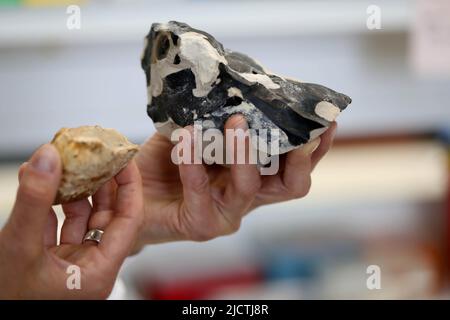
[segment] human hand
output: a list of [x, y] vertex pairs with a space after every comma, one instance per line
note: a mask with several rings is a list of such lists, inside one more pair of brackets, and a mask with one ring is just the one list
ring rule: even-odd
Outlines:
[[[169, 140], [157, 133], [142, 146], [136, 158], [143, 180], [145, 217], [142, 231], [135, 249], [139, 250], [145, 244], [177, 240], [189, 240], [202, 241], [229, 234], [238, 230], [242, 219], [247, 213], [259, 206], [304, 197], [309, 191], [311, 184], [311, 173], [314, 168], [331, 147], [337, 126], [334, 122], [331, 127], [319, 138], [280, 157], [280, 169], [276, 175], [262, 177], [254, 164], [235, 164], [228, 168], [220, 165], [188, 164], [175, 165], [171, 159], [171, 151], [174, 146]], [[236, 115], [227, 120], [225, 129], [246, 129], [247, 125], [244, 117]]]
[[[51, 145], [45, 145], [36, 151], [29, 162], [22, 165], [19, 171], [19, 187], [15, 204], [9, 219], [0, 233], [0, 299], [100, 299], [107, 298], [112, 289], [118, 272], [123, 261], [129, 254], [142, 221], [143, 205], [141, 180], [138, 168], [133, 161], [114, 178], [101, 188], [92, 197], [93, 207], [87, 199], [63, 205], [63, 210], [66, 217], [61, 231], [60, 244], [57, 246], [57, 219], [52, 207], [61, 177], [61, 162], [57, 150]], [[103, 230], [104, 234], [99, 244], [92, 241], [83, 242], [83, 238], [87, 231], [95, 228]], [[80, 272], [80, 289], [69, 289], [68, 280], [74, 269], [67, 269], [74, 265]]]

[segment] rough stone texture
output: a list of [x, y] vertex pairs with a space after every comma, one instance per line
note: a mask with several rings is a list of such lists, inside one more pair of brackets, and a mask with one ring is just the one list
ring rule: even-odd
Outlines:
[[78, 200], [92, 195], [106, 182], [117, 174], [131, 160], [138, 150], [138, 146], [131, 143], [122, 135], [114, 129], [104, 129], [98, 126], [83, 126], [76, 128], [63, 128], [57, 132], [52, 142], [59, 152], [61, 157], [63, 168], [62, 180], [56, 197], [55, 204], [64, 203]]
[[142, 67], [145, 71], [148, 90], [148, 101], [147, 112], [154, 122], [158, 131], [168, 137], [175, 128], [191, 125], [196, 121], [203, 121], [203, 129], [216, 128], [222, 130], [225, 122], [232, 114], [239, 113], [245, 115], [251, 129], [281, 129], [279, 141], [280, 145], [279, 153], [285, 153], [320, 136], [337, 116], [352, 101], [349, 97], [318, 84], [306, 83], [273, 74], [268, 71], [253, 59], [243, 54], [226, 49], [212, 36], [205, 32], [195, 29], [184, 23], [172, 21], [167, 23], [154, 23], [146, 39], [146, 44], [142, 57]]

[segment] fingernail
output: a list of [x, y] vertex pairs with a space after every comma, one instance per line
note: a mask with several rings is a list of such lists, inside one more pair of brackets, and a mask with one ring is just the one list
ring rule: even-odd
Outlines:
[[58, 156], [53, 147], [49, 145], [44, 145], [38, 149], [31, 158], [30, 162], [33, 168], [38, 171], [50, 173], [54, 171], [56, 167], [57, 163], [57, 156]]
[[308, 155], [312, 154], [319, 146], [321, 141], [321, 138], [319, 137], [313, 140], [314, 141], [309, 142], [304, 145], [303, 145], [302, 149], [305, 154]]
[[238, 115], [240, 116], [234, 116], [232, 120], [230, 120], [234, 122], [232, 124], [234, 129], [238, 129], [247, 130], [248, 128], [248, 124], [245, 118], [245, 117]]

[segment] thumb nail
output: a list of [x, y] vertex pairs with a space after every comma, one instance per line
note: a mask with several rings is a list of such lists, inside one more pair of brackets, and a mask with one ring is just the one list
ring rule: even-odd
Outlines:
[[39, 148], [33, 155], [30, 161], [32, 167], [37, 171], [50, 173], [54, 171], [57, 165], [58, 157], [57, 150], [56, 152], [55, 148], [47, 144]]

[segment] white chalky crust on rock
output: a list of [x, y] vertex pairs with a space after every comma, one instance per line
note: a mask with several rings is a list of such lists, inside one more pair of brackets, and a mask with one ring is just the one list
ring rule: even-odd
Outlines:
[[60, 154], [62, 163], [63, 171], [61, 183], [59, 187], [56, 199], [54, 204], [65, 203], [75, 201], [92, 195], [106, 182], [115, 176], [131, 160], [138, 150], [138, 146], [131, 143], [122, 135], [114, 129], [104, 129], [98, 126], [84, 126], [76, 128], [62, 128], [56, 134], [52, 142]]
[[145, 42], [145, 47], [142, 57], [142, 66], [146, 75], [148, 91], [148, 101], [147, 112], [154, 122], [157, 130], [169, 138], [172, 131], [177, 128], [191, 125], [195, 122], [206, 120], [211, 121], [207, 127], [222, 130], [227, 119], [232, 115], [238, 113], [243, 114], [247, 120], [251, 129], [280, 129], [280, 154], [285, 153], [319, 137], [335, 119], [352, 101], [349, 97], [318, 84], [306, 83], [273, 74], [255, 60], [241, 53], [226, 49], [211, 35], [203, 31], [195, 29], [184, 23], [173, 21], [166, 23], [154, 23]]

